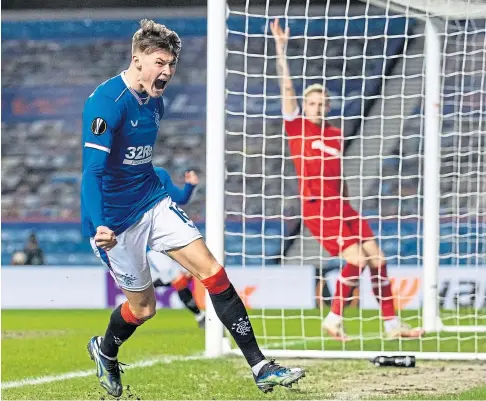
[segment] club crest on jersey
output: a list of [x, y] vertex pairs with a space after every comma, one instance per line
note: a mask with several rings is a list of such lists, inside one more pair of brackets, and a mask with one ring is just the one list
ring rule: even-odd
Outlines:
[[107, 125], [105, 121], [101, 118], [96, 118], [92, 121], [91, 128], [91, 129], [94, 135], [101, 135], [106, 131], [107, 127]]
[[160, 124], [160, 115], [158, 110], [155, 110], [154, 113], [154, 118], [157, 128], [159, 128]]

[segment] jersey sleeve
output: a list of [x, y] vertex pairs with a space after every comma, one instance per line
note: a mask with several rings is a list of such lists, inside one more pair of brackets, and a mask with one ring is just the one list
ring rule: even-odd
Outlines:
[[181, 189], [174, 184], [171, 179], [167, 171], [159, 167], [155, 167], [154, 169], [158, 176], [161, 182], [164, 186], [172, 200], [178, 204], [183, 205], [188, 202], [193, 191], [195, 186], [190, 184], [186, 183], [183, 189]]
[[300, 110], [298, 107], [292, 115], [284, 116], [284, 125], [285, 131], [289, 137], [302, 136], [303, 128], [303, 120], [301, 116]]
[[195, 186], [189, 183], [185, 183], [184, 187], [181, 189], [177, 188], [179, 192], [177, 197], [173, 198], [175, 202], [181, 205], [184, 205], [188, 203], [193, 192], [195, 188]]
[[114, 134], [121, 125], [121, 111], [117, 104], [112, 100], [101, 94], [94, 93], [86, 102], [83, 112], [83, 147], [87, 148], [96, 149], [110, 154]]
[[84, 151], [83, 154], [83, 171], [81, 187], [81, 197], [82, 197], [86, 212], [95, 229], [100, 226], [106, 226], [103, 210], [103, 198], [101, 185], [102, 183], [103, 174], [109, 154], [105, 152], [91, 148]]
[[102, 179], [104, 170], [106, 166], [112, 143], [114, 134], [120, 125], [120, 112], [113, 101], [103, 96], [94, 94], [87, 101], [83, 113], [83, 171], [81, 189], [81, 196], [86, 206], [85, 210], [95, 228], [101, 226], [106, 226], [103, 211]]
[[300, 111], [300, 107], [296, 107], [296, 108], [293, 113], [289, 114], [283, 114], [283, 118], [284, 120], [289, 122], [294, 121], [299, 115], [300, 117], [301, 112]]
[[170, 180], [170, 178], [168, 172], [164, 169], [160, 167], [154, 167], [154, 170], [157, 175], [159, 179], [162, 184], [165, 187], [168, 180]]

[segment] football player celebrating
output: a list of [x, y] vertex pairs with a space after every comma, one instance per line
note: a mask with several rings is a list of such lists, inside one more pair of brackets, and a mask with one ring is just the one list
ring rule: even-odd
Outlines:
[[133, 36], [131, 61], [127, 70], [101, 84], [87, 99], [83, 112], [83, 169], [81, 193], [82, 224], [95, 253], [111, 271], [127, 300], [113, 311], [104, 336], [93, 336], [88, 344], [88, 351], [97, 368], [98, 380], [111, 396], [119, 397], [123, 392], [118, 357], [119, 348], [136, 330], [156, 313], [155, 293], [146, 254], [147, 246], [152, 250], [166, 253], [198, 279], [206, 287], [218, 317], [231, 334], [251, 368], [258, 388], [265, 392], [277, 385], [289, 386], [305, 375], [302, 368], [286, 368], [266, 359], [259, 348], [245, 307], [227, 276], [226, 272], [210, 252], [193, 222], [170, 198], [152, 166], [152, 153], [164, 109], [162, 96], [175, 72], [182, 44], [177, 34], [165, 26], [150, 20], [141, 20], [141, 26]]

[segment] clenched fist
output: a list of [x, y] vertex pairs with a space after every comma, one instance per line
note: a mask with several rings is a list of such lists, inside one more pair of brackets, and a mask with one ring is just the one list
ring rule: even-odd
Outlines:
[[199, 183], [198, 175], [197, 175], [195, 171], [191, 170], [185, 173], [185, 182], [194, 185], [198, 185]]
[[116, 237], [114, 232], [107, 227], [103, 226], [99, 226], [95, 235], [94, 239], [97, 246], [107, 251], [111, 250], [117, 243]]

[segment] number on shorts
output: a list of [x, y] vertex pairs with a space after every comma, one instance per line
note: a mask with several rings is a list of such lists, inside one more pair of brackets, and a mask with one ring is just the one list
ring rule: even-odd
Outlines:
[[195, 228], [195, 226], [190, 219], [186, 213], [174, 203], [172, 203], [169, 207], [169, 209], [173, 211], [183, 222], [183, 223], [188, 224], [191, 228]]

